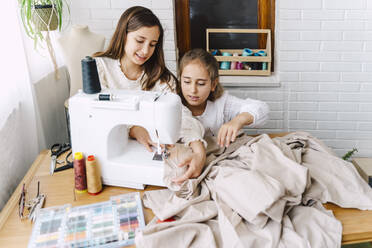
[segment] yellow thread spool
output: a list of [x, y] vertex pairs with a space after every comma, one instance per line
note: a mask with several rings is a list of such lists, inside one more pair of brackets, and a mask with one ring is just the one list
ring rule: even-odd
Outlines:
[[88, 193], [92, 195], [96, 195], [100, 193], [102, 189], [102, 185], [100, 171], [95, 159], [96, 158], [92, 155], [91, 155], [87, 157], [86, 163], [87, 183]]

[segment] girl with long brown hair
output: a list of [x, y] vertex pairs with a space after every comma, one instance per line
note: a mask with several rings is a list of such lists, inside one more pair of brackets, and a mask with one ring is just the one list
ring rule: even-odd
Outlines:
[[[164, 31], [158, 18], [154, 15], [152, 11], [144, 7], [138, 6], [127, 9], [120, 18], [115, 31], [106, 51], [95, 53], [98, 71], [102, 87], [105, 88], [156, 91], [162, 92], [166, 91], [175, 92], [177, 78], [166, 68], [164, 59], [163, 46]], [[205, 141], [203, 140], [204, 130], [200, 122], [193, 118], [190, 111], [185, 108], [183, 109], [181, 137], [185, 144], [190, 146], [193, 152], [192, 156], [183, 161], [181, 165], [188, 165], [189, 169], [183, 176], [175, 179], [176, 182], [182, 182], [191, 177], [195, 177], [200, 174], [205, 162]], [[132, 126], [129, 131], [129, 135], [145, 146], [147, 150], [152, 151], [151, 146], [155, 146], [146, 129], [139, 126]]]

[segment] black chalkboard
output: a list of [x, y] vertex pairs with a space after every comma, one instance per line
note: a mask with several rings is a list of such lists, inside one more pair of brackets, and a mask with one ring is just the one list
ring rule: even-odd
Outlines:
[[[232, 28], [257, 29], [257, 0], [189, 0], [190, 12], [191, 48], [206, 48], [206, 28]], [[209, 45], [210, 49], [231, 49], [254, 48], [258, 48], [258, 41], [257, 34], [233, 34], [235, 33], [223, 34], [219, 33], [217, 34], [211, 34], [209, 38]]]

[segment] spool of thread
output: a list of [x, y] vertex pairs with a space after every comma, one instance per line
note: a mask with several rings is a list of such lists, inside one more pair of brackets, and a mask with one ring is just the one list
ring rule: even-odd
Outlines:
[[91, 155], [87, 157], [86, 164], [87, 185], [88, 193], [92, 195], [96, 195], [100, 193], [102, 190], [102, 184], [100, 172], [98, 165], [96, 162], [95, 157]]
[[[232, 61], [230, 67], [231, 70], [237, 69], [236, 68], [237, 61]], [[238, 53], [234, 53], [233, 56], [239, 56]]]
[[93, 94], [98, 93], [101, 91], [101, 87], [98, 74], [96, 63], [95, 59], [89, 56], [87, 56], [81, 61], [82, 69], [83, 90], [84, 93], [89, 94]]
[[243, 63], [239, 61], [236, 63], [236, 69], [239, 70], [243, 69]]
[[75, 192], [78, 193], [83, 193], [87, 192], [87, 188], [86, 169], [85, 160], [83, 154], [80, 152], [76, 152], [74, 155], [74, 159], [73, 163], [75, 179]]
[[[230, 66], [231, 62], [229, 61], [222, 61], [221, 66], [220, 64], [220, 69], [225, 70], [229, 70], [230, 68]], [[223, 52], [222, 56], [231, 56], [231, 53], [227, 52]]]
[[[253, 51], [252, 50], [248, 48], [244, 48], [243, 51], [242, 56], [251, 56], [253, 55]], [[251, 64], [247, 62], [243, 62], [243, 68], [247, 70], [251, 70]]]
[[[255, 56], [267, 56], [266, 52], [261, 50], [256, 53], [255, 52]], [[262, 70], [267, 70], [267, 64], [268, 63], [264, 62], [262, 64]]]

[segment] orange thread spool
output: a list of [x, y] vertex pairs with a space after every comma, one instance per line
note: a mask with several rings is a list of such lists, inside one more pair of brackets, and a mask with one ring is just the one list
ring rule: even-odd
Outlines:
[[96, 195], [100, 193], [102, 190], [102, 185], [100, 171], [97, 163], [94, 156], [90, 155], [87, 159], [86, 163], [87, 183], [88, 193], [92, 195]]

